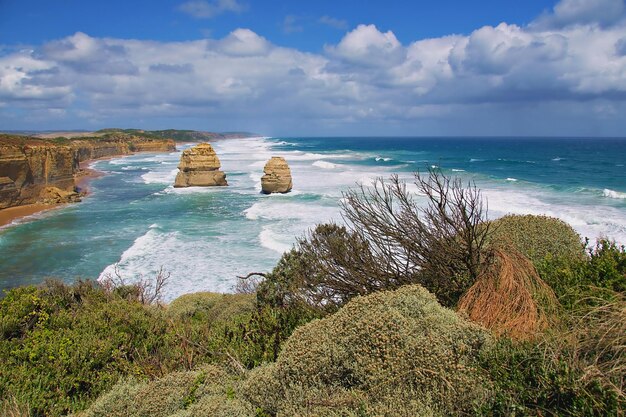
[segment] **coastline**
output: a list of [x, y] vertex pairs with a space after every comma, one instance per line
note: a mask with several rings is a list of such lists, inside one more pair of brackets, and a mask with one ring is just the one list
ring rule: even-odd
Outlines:
[[[13, 223], [31, 216], [51, 210], [60, 208], [72, 203], [50, 204], [36, 203], [11, 207], [0, 210], [0, 229], [10, 226]], [[90, 195], [89, 182], [94, 179], [104, 176], [105, 173], [90, 167], [90, 164], [97, 161], [113, 159], [129, 155], [115, 155], [82, 161], [79, 165], [79, 169], [75, 174], [75, 188], [84, 196]], [[145, 153], [159, 153], [157, 152], [145, 151], [147, 152], [136, 152], [132, 154]]]
[[65, 206], [65, 204], [46, 204], [37, 203], [33, 204], [11, 207], [0, 210], [0, 228], [7, 226], [18, 220], [37, 214]]

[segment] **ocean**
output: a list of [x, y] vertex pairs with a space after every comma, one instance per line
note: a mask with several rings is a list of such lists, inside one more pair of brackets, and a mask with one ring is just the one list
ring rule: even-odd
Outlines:
[[[92, 167], [107, 174], [90, 182], [91, 194], [81, 203], [36, 215], [26, 221], [0, 229], [0, 289], [40, 282], [49, 277], [71, 282], [79, 278], [94, 279], [117, 273], [129, 282], [137, 278], [149, 279], [162, 267], [170, 276], [164, 299], [170, 300], [183, 293], [202, 291], [231, 292], [239, 274], [270, 271], [283, 252], [289, 249], [298, 237], [320, 222], [341, 221], [340, 201], [344, 192], [360, 183], [369, 184], [375, 178], [396, 173], [410, 181], [413, 171], [437, 167], [446, 174], [474, 182], [483, 192], [491, 219], [507, 214], [542, 214], [562, 218], [592, 242], [601, 235], [626, 245], [626, 139], [590, 138], [389, 138], [363, 137], [345, 138], [300, 138], [285, 137], [219, 140], [213, 144], [227, 175], [229, 187], [173, 189], [173, 184], [181, 151], [193, 144], [179, 145], [177, 152], [157, 154], [147, 153], [93, 162]], [[294, 186], [292, 193], [282, 195], [260, 195], [260, 181], [264, 164], [272, 156], [284, 156], [291, 167]]]

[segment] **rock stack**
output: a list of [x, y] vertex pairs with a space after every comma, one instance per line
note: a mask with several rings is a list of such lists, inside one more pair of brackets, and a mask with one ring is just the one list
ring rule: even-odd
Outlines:
[[280, 157], [272, 157], [267, 163], [264, 168], [264, 174], [261, 180], [263, 194], [280, 193], [288, 193], [292, 188], [292, 179], [290, 169], [284, 158]]
[[224, 186], [228, 185], [226, 179], [225, 172], [218, 170], [221, 166], [219, 159], [211, 145], [207, 143], [202, 143], [194, 147], [183, 151], [178, 168], [179, 172], [176, 177], [174, 187], [207, 186]]

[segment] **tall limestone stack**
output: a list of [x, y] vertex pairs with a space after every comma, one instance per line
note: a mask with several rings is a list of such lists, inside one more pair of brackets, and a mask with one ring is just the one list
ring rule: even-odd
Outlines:
[[272, 157], [267, 163], [264, 168], [264, 175], [261, 179], [262, 189], [263, 194], [280, 193], [288, 193], [292, 188], [292, 179], [290, 169], [284, 158], [280, 157]]
[[178, 167], [179, 171], [176, 177], [174, 187], [207, 186], [228, 186], [224, 172], [219, 170], [221, 164], [214, 150], [210, 144], [206, 143], [202, 143], [194, 147], [183, 151], [180, 162]]

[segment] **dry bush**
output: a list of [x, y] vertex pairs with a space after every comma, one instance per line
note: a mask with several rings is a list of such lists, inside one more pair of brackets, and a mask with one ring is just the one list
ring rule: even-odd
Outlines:
[[100, 280], [100, 284], [105, 291], [109, 293], [113, 293], [126, 299], [137, 301], [145, 305], [158, 304], [160, 303], [163, 295], [163, 291], [171, 275], [171, 273], [165, 271], [162, 265], [153, 278], [145, 278], [141, 276], [131, 282], [128, 278], [122, 276], [116, 263], [113, 274], [108, 273]]
[[[393, 175], [388, 181], [377, 179], [371, 187], [361, 186], [344, 194], [342, 208], [346, 225], [322, 224], [298, 241], [295, 249], [285, 254], [277, 266], [259, 286], [259, 293], [275, 300], [274, 304], [287, 304], [294, 301], [301, 301], [317, 309], [334, 311], [355, 296], [368, 294], [378, 291], [395, 289], [407, 284], [420, 284], [432, 292], [443, 305], [452, 307], [477, 278], [484, 259], [484, 250], [490, 227], [485, 220], [486, 210], [479, 190], [472, 184], [464, 185], [461, 180], [448, 178], [438, 170], [430, 170], [427, 176], [416, 172], [413, 185], [417, 188], [417, 194], [408, 190], [405, 182]], [[423, 196], [426, 201], [418, 200], [417, 195]]]
[[338, 410], [363, 408], [364, 415], [377, 415], [373, 410], [394, 406], [396, 411], [388, 415], [405, 415], [420, 402], [420, 409], [430, 410], [429, 414], [457, 415], [470, 412], [475, 403], [489, 400], [488, 382], [482, 379], [474, 361], [490, 340], [489, 334], [479, 326], [465, 321], [454, 312], [441, 306], [433, 295], [420, 286], [406, 286], [394, 291], [379, 292], [365, 297], [357, 297], [332, 315], [300, 327], [288, 340], [275, 363], [253, 370], [243, 388], [243, 394], [253, 405], [275, 415], [304, 415], [308, 407], [315, 406], [316, 412], [310, 415], [337, 415]]
[[467, 315], [472, 321], [482, 324], [497, 335], [505, 335], [518, 340], [531, 339], [549, 326], [558, 306], [558, 302], [552, 290], [539, 276], [532, 263], [518, 251], [512, 248], [493, 250], [493, 259], [488, 265], [474, 284], [463, 296], [459, 301], [458, 311]]

